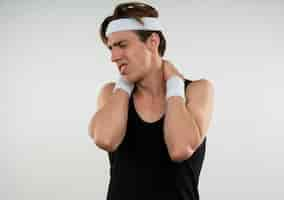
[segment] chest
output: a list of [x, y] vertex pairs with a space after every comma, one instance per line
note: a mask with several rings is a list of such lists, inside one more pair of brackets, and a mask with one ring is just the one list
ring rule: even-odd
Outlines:
[[139, 117], [144, 121], [149, 123], [153, 123], [161, 119], [165, 112], [166, 105], [166, 101], [163, 99], [150, 100], [134, 97], [133, 96], [133, 100], [134, 108]]

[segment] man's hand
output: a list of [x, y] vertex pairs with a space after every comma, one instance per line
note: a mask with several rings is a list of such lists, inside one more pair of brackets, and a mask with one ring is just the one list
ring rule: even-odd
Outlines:
[[163, 62], [163, 66], [162, 66], [164, 74], [164, 80], [167, 81], [171, 76], [176, 75], [182, 78], [183, 80], [184, 78], [184, 77], [175, 67], [170, 61], [166, 60], [163, 59], [162, 62]]

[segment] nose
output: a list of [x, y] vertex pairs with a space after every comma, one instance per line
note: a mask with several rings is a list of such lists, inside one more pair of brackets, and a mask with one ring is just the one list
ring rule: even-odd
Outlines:
[[118, 48], [113, 47], [111, 51], [111, 60], [112, 62], [116, 62], [120, 60], [122, 57], [122, 50]]

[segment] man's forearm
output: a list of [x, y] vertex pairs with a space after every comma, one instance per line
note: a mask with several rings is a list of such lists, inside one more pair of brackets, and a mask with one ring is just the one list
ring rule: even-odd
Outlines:
[[126, 129], [128, 114], [128, 110], [129, 98], [127, 94], [119, 89], [113, 93], [109, 101], [95, 114], [93, 118], [90, 126], [91, 130], [90, 130], [96, 144], [100, 147], [108, 151], [112, 151], [120, 144], [124, 137]]
[[191, 154], [196, 148], [200, 142], [201, 138], [199, 129], [192, 115], [188, 110], [184, 101], [181, 97], [177, 96], [173, 96], [167, 100], [165, 117], [164, 128], [164, 134], [165, 140], [169, 153], [173, 159], [181, 159]]

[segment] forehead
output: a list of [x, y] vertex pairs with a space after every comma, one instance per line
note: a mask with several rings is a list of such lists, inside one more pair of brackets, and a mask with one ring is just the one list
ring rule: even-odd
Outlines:
[[132, 31], [118, 31], [120, 32], [115, 32], [110, 34], [108, 38], [107, 44], [108, 46], [112, 46], [115, 43], [123, 40], [124, 41], [133, 41], [138, 40], [138, 36]]

